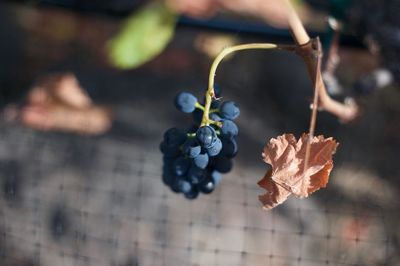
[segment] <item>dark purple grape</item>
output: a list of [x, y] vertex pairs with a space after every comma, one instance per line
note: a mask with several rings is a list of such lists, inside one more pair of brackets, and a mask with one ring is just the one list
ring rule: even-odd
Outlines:
[[192, 184], [189, 182], [185, 180], [181, 179], [177, 179], [177, 186], [182, 193], [189, 193], [192, 189]]
[[176, 193], [180, 193], [181, 191], [181, 189], [179, 185], [179, 177], [174, 177], [173, 181], [171, 183], [170, 187], [172, 191]]
[[165, 185], [166, 184], [167, 186], [171, 186], [171, 185], [175, 178], [172, 168], [172, 160], [164, 160], [162, 175], [162, 179]]
[[160, 149], [164, 156], [173, 158], [179, 156], [180, 153], [179, 146], [170, 146], [165, 143], [164, 141], [160, 143]]
[[178, 157], [173, 163], [172, 169], [174, 174], [179, 177], [186, 175], [186, 174], [188, 170], [190, 165], [189, 160], [183, 157]]
[[232, 138], [238, 135], [238, 128], [235, 123], [230, 120], [224, 120], [222, 121], [221, 134], [224, 136], [230, 138]]
[[202, 193], [207, 194], [211, 193], [215, 188], [215, 183], [213, 179], [212, 178], [208, 178], [204, 180], [198, 185], [199, 189]]
[[199, 155], [201, 151], [201, 147], [195, 139], [187, 139], [185, 143], [183, 145], [183, 152], [190, 158], [195, 158]]
[[210, 126], [203, 126], [198, 129], [196, 133], [196, 137], [201, 146], [206, 149], [211, 147], [217, 140], [217, 136], [215, 130]]
[[188, 181], [193, 184], [199, 184], [205, 177], [206, 171], [194, 165], [192, 165], [189, 169], [187, 176]]
[[221, 173], [227, 173], [231, 171], [233, 165], [231, 160], [229, 158], [221, 156], [218, 156], [215, 161], [215, 170], [216, 170]]
[[175, 105], [177, 109], [185, 113], [192, 113], [196, 108], [197, 98], [193, 95], [190, 93], [184, 92], [180, 92], [175, 98]]
[[164, 134], [164, 142], [169, 146], [178, 146], [182, 145], [185, 141], [187, 137], [187, 132], [184, 130], [176, 128], [169, 128]]
[[214, 121], [218, 121], [217, 122], [222, 120], [222, 118], [216, 113], [211, 113], [209, 116], [210, 119]]
[[184, 193], [184, 195], [186, 198], [191, 200], [197, 198], [199, 194], [199, 191], [197, 187], [193, 186], [192, 185], [192, 189], [189, 191], [190, 192]]
[[172, 182], [173, 181], [175, 177], [173, 176], [172, 172], [163, 171], [162, 176], [162, 180], [165, 185], [170, 186], [171, 186]]
[[211, 177], [215, 185], [215, 186], [219, 184], [222, 178], [222, 176], [220, 172], [214, 170], [214, 171], [211, 172]]
[[238, 148], [236, 140], [233, 138], [230, 139], [222, 138], [222, 143], [223, 147], [221, 152], [220, 155], [230, 158], [235, 157], [238, 151]]
[[222, 149], [222, 143], [220, 139], [218, 138], [217, 138], [213, 145], [210, 147], [206, 149], [208, 154], [210, 157], [217, 156], [220, 152]]
[[211, 109], [218, 109], [220, 105], [220, 100], [212, 100], [211, 105], [210, 104]]
[[196, 157], [193, 160], [194, 164], [199, 168], [201, 169], [205, 169], [207, 166], [209, 161], [209, 157], [207, 153], [204, 153], [200, 154]]
[[220, 107], [220, 113], [222, 117], [227, 119], [232, 120], [236, 119], [240, 114], [240, 110], [239, 109], [233, 101], [226, 101], [225, 103], [224, 101]]

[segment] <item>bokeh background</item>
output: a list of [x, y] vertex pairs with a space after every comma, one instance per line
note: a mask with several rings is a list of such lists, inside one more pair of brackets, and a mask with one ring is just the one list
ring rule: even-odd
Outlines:
[[[114, 110], [113, 127], [101, 137], [32, 129], [2, 116], [0, 126], [0, 265], [116, 265], [120, 266], [145, 265], [395, 265], [400, 264], [399, 181], [400, 115], [400, 90], [395, 86], [390, 86], [358, 98], [363, 110], [359, 119], [351, 124], [342, 124], [329, 114], [320, 112], [316, 133], [336, 138], [340, 145], [334, 158], [335, 164], [328, 186], [306, 199], [292, 198], [271, 211], [264, 211], [257, 197], [264, 192], [257, 185], [267, 168], [261, 157], [262, 148], [270, 138], [286, 133], [300, 134], [307, 131], [310, 112], [311, 85], [303, 63], [297, 56], [283, 52], [250, 51], [237, 54], [223, 62], [217, 74], [217, 81], [222, 89], [224, 98], [236, 101], [241, 108], [238, 156], [234, 160], [234, 169], [223, 177], [222, 182], [213, 193], [191, 201], [170, 191], [161, 181], [162, 159], [159, 147], [164, 131], [172, 126], [188, 126], [192, 116], [176, 111], [172, 100], [178, 91], [190, 91], [200, 98], [206, 87], [209, 68], [212, 60], [198, 45], [199, 40], [214, 40], [223, 37], [236, 42], [291, 41], [284, 36], [248, 34], [240, 29], [229, 33], [181, 24], [177, 27], [174, 38], [161, 55], [137, 69], [121, 71], [110, 66], [104, 56], [104, 45], [119, 27], [122, 18], [103, 13], [80, 12], [56, 7], [9, 3], [1, 5], [0, 50], [1, 103], [4, 108], [11, 103], [22, 105], [29, 89], [39, 77], [55, 71], [73, 72], [95, 102], [109, 106]], [[346, 95], [352, 95], [352, 85], [358, 77], [377, 66], [380, 60], [358, 45], [343, 47], [337, 75], [343, 84]], [[246, 25], [250, 20], [235, 20], [236, 25]]]

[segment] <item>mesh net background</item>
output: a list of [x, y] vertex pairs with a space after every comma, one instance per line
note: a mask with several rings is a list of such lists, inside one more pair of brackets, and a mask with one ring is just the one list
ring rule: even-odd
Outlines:
[[[113, 105], [116, 113], [113, 130], [102, 137], [93, 137], [51, 132], [39, 132], [1, 120], [0, 125], [0, 265], [176, 265], [398, 265], [400, 260], [399, 245], [399, 182], [398, 151], [400, 140], [398, 135], [399, 123], [397, 103], [392, 95], [385, 91], [371, 97], [357, 125], [341, 125], [329, 115], [321, 113], [317, 132], [336, 137], [341, 144], [335, 157], [335, 165], [328, 187], [303, 200], [292, 198], [272, 211], [264, 212], [256, 196], [264, 192], [256, 184], [267, 168], [261, 159], [261, 150], [267, 140], [284, 132], [293, 132], [298, 135], [307, 128], [308, 110], [309, 82], [301, 61], [290, 55], [271, 53], [262, 54], [250, 52], [236, 56], [221, 67], [218, 78], [225, 98], [237, 101], [241, 108], [239, 145], [239, 154], [234, 160], [234, 170], [223, 177], [222, 182], [212, 194], [190, 201], [170, 191], [161, 181], [162, 156], [158, 148], [163, 133], [168, 127], [189, 125], [191, 117], [175, 110], [172, 101], [175, 94], [183, 89], [201, 95], [210, 60], [187, 47], [199, 33], [187, 30], [178, 30], [176, 38], [164, 54], [142, 70], [120, 74], [93, 66], [85, 68], [79, 60], [69, 69], [86, 81], [87, 86], [103, 92], [103, 100]], [[172, 59], [176, 56], [186, 62], [183, 67]]]

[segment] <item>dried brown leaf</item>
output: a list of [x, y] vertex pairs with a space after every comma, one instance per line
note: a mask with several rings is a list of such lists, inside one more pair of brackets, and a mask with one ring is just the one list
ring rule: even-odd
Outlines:
[[291, 192], [287, 190], [281, 186], [276, 184], [271, 178], [271, 174], [272, 172], [270, 169], [266, 174], [263, 179], [261, 179], [258, 183], [258, 185], [266, 189], [268, 191], [264, 195], [260, 195], [259, 198], [263, 205], [264, 209], [269, 210], [282, 203], [290, 196]]
[[267, 193], [259, 197], [265, 208], [270, 209], [283, 202], [292, 194], [298, 197], [306, 197], [310, 194], [327, 185], [333, 165], [332, 157], [338, 144], [333, 138], [325, 138], [321, 136], [314, 137], [310, 143], [310, 152], [307, 167], [305, 170], [305, 160], [308, 138], [309, 134], [303, 134], [297, 142], [293, 134], [285, 134], [270, 140], [268, 144], [264, 147], [263, 157], [265, 162], [271, 165], [272, 169], [268, 171], [262, 180], [258, 184], [262, 187], [267, 190]]
[[314, 175], [310, 177], [310, 184], [308, 188], [308, 194], [311, 194], [321, 188], [325, 188], [327, 184], [329, 179], [329, 175], [333, 167], [333, 162], [334, 161], [330, 160], [321, 171]]

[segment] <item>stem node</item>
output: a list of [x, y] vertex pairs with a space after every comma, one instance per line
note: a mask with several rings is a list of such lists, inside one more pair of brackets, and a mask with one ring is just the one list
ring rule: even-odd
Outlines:
[[208, 88], [206, 94], [206, 99], [201, 125], [199, 126], [204, 126], [209, 125], [209, 115], [210, 111], [211, 103], [213, 99], [218, 99], [215, 97], [214, 86], [214, 80], [216, 75], [216, 71], [221, 61], [228, 55], [234, 52], [243, 50], [260, 49], [280, 49], [276, 44], [266, 43], [251, 43], [249, 44], [245, 44], [224, 48], [217, 56], [214, 60], [211, 66], [209, 76]]

